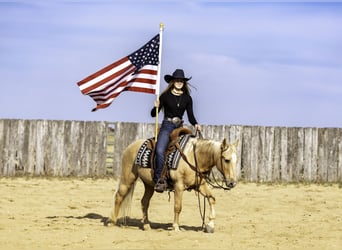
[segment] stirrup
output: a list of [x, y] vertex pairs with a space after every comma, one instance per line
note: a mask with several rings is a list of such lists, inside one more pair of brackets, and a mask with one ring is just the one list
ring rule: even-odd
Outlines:
[[156, 184], [154, 188], [155, 191], [160, 193], [164, 193], [162, 192], [166, 191], [167, 187], [167, 184], [165, 180], [159, 179]]

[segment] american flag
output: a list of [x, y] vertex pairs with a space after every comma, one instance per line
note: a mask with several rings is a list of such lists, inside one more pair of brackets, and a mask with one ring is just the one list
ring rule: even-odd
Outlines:
[[113, 63], [91, 75], [82, 80], [77, 83], [83, 95], [89, 95], [98, 105], [91, 111], [94, 111], [108, 107], [117, 96], [124, 91], [131, 91], [149, 93], [154, 94], [156, 91], [157, 75], [158, 71], [159, 57], [160, 35], [158, 34], [142, 47], [131, 54]]

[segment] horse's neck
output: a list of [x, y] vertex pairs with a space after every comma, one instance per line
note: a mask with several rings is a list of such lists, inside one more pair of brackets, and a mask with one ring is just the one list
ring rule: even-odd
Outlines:
[[215, 167], [216, 163], [218, 153], [217, 153], [220, 148], [220, 144], [218, 142], [209, 140], [197, 140], [195, 150], [195, 154], [197, 159], [197, 163], [200, 168], [207, 168], [207, 170], [210, 170], [214, 165]]

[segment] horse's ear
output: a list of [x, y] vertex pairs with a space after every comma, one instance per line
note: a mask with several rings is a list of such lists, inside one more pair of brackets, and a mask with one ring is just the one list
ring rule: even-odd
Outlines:
[[227, 146], [226, 138], [224, 138], [221, 144], [221, 149], [225, 149]]
[[238, 139], [232, 144], [236, 147], [237, 147], [239, 143], [239, 139]]

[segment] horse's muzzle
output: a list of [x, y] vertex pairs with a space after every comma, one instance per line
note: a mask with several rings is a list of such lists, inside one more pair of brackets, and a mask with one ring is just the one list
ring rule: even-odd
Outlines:
[[225, 183], [227, 188], [230, 189], [234, 188], [235, 187], [237, 183], [234, 181], [227, 181], [227, 179]]

